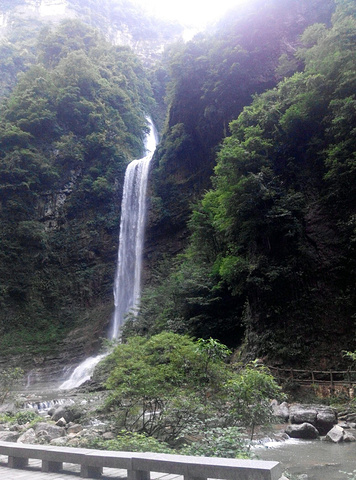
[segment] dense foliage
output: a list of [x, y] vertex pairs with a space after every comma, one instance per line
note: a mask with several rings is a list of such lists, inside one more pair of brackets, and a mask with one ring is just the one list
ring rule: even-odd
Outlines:
[[[156, 155], [151, 185], [146, 278], [146, 285], [139, 317], [126, 323], [125, 336], [155, 334], [166, 330], [205, 338], [214, 337], [232, 347], [243, 344], [250, 358], [261, 356], [282, 363], [316, 362], [326, 366], [331, 357], [335, 367], [340, 349], [354, 350], [355, 262], [355, 4], [350, 0], [257, 0], [250, 6], [230, 13], [217, 27], [187, 43], [171, 44], [162, 61], [148, 73], [128, 48], [111, 46], [95, 31], [72, 19], [33, 36], [40, 24], [15, 22], [8, 39], [0, 44], [2, 106], [0, 117], [0, 256], [0, 339], [2, 351], [17, 341], [20, 349], [46, 350], [72, 327], [89, 322], [91, 336], [97, 340], [110, 316], [112, 305], [111, 287], [115, 267], [123, 174], [128, 160], [141, 153], [146, 111], [157, 111], [160, 125], [166, 100], [169, 106], [164, 135]], [[136, 25], [138, 37], [161, 40], [165, 26], [143, 24], [143, 13], [134, 8], [122, 9], [123, 1], [111, 0], [103, 10], [97, 1], [71, 1], [69, 6], [105, 31], [108, 11], [116, 25]], [[152, 95], [158, 99], [159, 109], [153, 105]]]
[[[106, 407], [113, 411], [118, 427], [152, 436], [165, 441], [174, 446], [181, 443], [180, 438], [197, 438], [194, 447], [196, 454], [218, 455], [231, 449], [230, 455], [235, 456], [243, 449], [239, 427], [248, 427], [252, 438], [255, 425], [268, 423], [272, 417], [270, 398], [282, 398], [280, 388], [266, 369], [253, 364], [243, 368], [236, 364], [226, 363], [231, 353], [225, 346], [212, 338], [195, 342], [189, 337], [167, 332], [163, 332], [148, 339], [141, 337], [131, 337], [127, 343], [118, 345], [114, 351], [104, 362], [103, 369], [110, 373], [106, 384], [112, 393]], [[221, 437], [219, 447], [214, 448], [214, 440], [217, 436]], [[193, 450], [188, 446], [186, 452]]]
[[[339, 0], [331, 28], [323, 24], [315, 24], [305, 31], [295, 56], [296, 62], [303, 66], [300, 71], [280, 82], [276, 88], [254, 97], [253, 101], [230, 126], [231, 133], [219, 151], [212, 188], [195, 207], [190, 223], [192, 231], [190, 246], [168, 280], [148, 294], [142, 310], [143, 328], [151, 321], [156, 329], [165, 328], [188, 331], [196, 335], [215, 335], [232, 345], [241, 342], [243, 330], [250, 356], [265, 355], [272, 359], [287, 363], [312, 361], [326, 363], [330, 360], [330, 346], [335, 345], [331, 362], [342, 362], [341, 347], [354, 342], [355, 272], [355, 128], [356, 123], [355, 94], [355, 6], [353, 2]], [[158, 314], [154, 307], [157, 298], [165, 304]], [[184, 159], [183, 140], [179, 140], [179, 150], [174, 149]]]
[[[22, 335], [30, 335], [32, 347], [36, 348], [37, 340], [49, 349], [48, 342], [56, 337], [58, 328], [69, 328], [82, 310], [87, 312], [106, 300], [109, 308], [119, 224], [119, 207], [124, 171], [129, 160], [141, 155], [143, 138], [146, 127], [145, 114], [152, 104], [151, 90], [142, 67], [136, 58], [127, 47], [113, 47], [103, 40], [98, 33], [75, 21], [66, 21], [55, 30], [44, 29], [38, 40], [36, 63], [22, 75], [10, 96], [3, 101], [0, 125], [1, 252], [0, 329], [3, 348], [7, 339], [6, 335], [16, 329], [20, 344], [25, 341]], [[36, 331], [44, 329], [47, 334], [36, 337]]]
[[[228, 131], [229, 122], [237, 117], [245, 105], [250, 104], [253, 95], [274, 86], [286, 71], [295, 71], [302, 66], [293, 56], [300, 35], [305, 27], [315, 22], [328, 22], [334, 7], [333, 0], [314, 0], [307, 2], [296, 0], [275, 0], [268, 2], [256, 0], [249, 5], [240, 6], [228, 13], [214, 29], [200, 34], [187, 44], [178, 44], [170, 49], [170, 72], [171, 80], [167, 94], [169, 105], [166, 130], [157, 152], [154, 195], [162, 200], [156, 203], [153, 219], [157, 226], [152, 235], [159, 236], [163, 229], [166, 238], [172, 230], [174, 236], [185, 225], [190, 211], [190, 202], [195, 202], [206, 188], [210, 187], [210, 177], [213, 172], [217, 148]], [[284, 59], [279, 66], [279, 58], [283, 53]], [[275, 72], [278, 64], [280, 73]]]

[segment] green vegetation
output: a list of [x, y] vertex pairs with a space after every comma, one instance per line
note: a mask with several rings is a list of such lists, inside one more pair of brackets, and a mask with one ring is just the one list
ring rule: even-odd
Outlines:
[[13, 390], [22, 378], [24, 373], [21, 368], [17, 367], [12, 368], [8, 368], [0, 371], [0, 405], [4, 403], [6, 399], [10, 397]]
[[41, 418], [36, 412], [29, 410], [25, 410], [17, 413], [14, 417], [16, 421], [16, 423], [20, 425], [24, 425], [31, 422], [32, 426], [35, 422], [38, 422]]
[[[283, 398], [280, 388], [266, 369], [252, 364], [243, 369], [238, 365], [226, 363], [227, 357], [231, 353], [226, 347], [214, 339], [195, 341], [186, 336], [165, 332], [147, 339], [138, 336], [129, 338], [127, 343], [118, 345], [112, 354], [104, 360], [102, 368], [109, 373], [106, 385], [112, 392], [105, 407], [114, 414], [119, 428], [151, 436], [175, 446], [180, 443], [179, 438], [193, 437], [202, 438], [183, 451], [201, 455], [212, 454], [214, 438], [221, 437], [219, 445], [215, 451], [216, 455], [236, 456], [247, 449], [247, 442], [242, 440], [239, 427], [245, 427], [249, 429], [252, 439], [255, 426], [271, 422], [270, 398]], [[231, 446], [239, 439], [234, 448]]]
[[134, 432], [125, 430], [121, 430], [114, 440], [103, 440], [97, 439], [87, 444], [87, 447], [98, 449], [118, 451], [141, 452], [171, 453], [177, 453], [165, 443], [158, 440], [153, 437], [143, 433]]
[[[250, 104], [253, 95], [275, 86], [279, 76], [275, 71], [282, 54], [296, 64], [294, 71], [301, 67], [301, 63], [295, 60], [292, 53], [304, 28], [316, 21], [329, 21], [334, 5], [333, 0], [306, 2], [304, 14], [300, 17], [299, 3], [294, 0], [263, 2], [256, 0], [244, 8], [238, 7], [227, 15], [215, 28], [200, 34], [187, 44], [179, 43], [169, 49], [170, 60], [169, 69], [171, 79], [167, 92], [168, 112], [167, 125], [156, 155], [157, 168], [154, 176], [155, 196], [161, 198], [160, 207], [154, 214], [155, 225], [153, 235], [159, 235], [162, 230], [174, 232], [175, 236], [184, 228], [191, 212], [191, 202], [196, 203], [204, 191], [211, 186], [210, 179], [216, 159], [216, 151], [223, 138], [227, 135], [229, 122], [237, 118], [244, 106]], [[298, 16], [298, 22], [290, 21]]]
[[233, 426], [224, 428], [218, 427], [199, 431], [198, 439], [190, 444], [182, 448], [178, 453], [185, 455], [233, 458], [250, 458], [248, 444], [239, 427]]
[[[176, 332], [188, 332], [197, 337], [215, 336], [230, 346], [244, 345], [244, 352], [252, 359], [261, 356], [291, 365], [328, 361], [334, 365], [344, 363], [340, 351], [347, 345], [354, 347], [355, 288], [355, 7], [351, 1], [338, 1], [331, 27], [318, 23], [307, 28], [301, 38], [301, 46], [293, 56], [299, 71], [284, 79], [274, 89], [255, 95], [250, 106], [246, 106], [238, 118], [230, 123], [230, 135], [224, 141], [217, 155], [211, 188], [195, 203], [189, 225], [191, 230], [188, 249], [171, 265], [168, 275], [156, 288], [146, 290], [136, 332], [157, 331], [165, 328]], [[204, 96], [198, 106], [192, 99], [183, 104], [193, 103], [192, 113], [186, 109], [178, 113], [177, 108], [183, 108], [182, 96], [177, 89], [189, 76], [193, 84], [188, 92], [198, 101], [198, 91], [201, 97], [201, 82], [209, 72], [218, 72], [220, 87], [227, 88], [229, 75], [212, 68], [207, 39], [188, 45], [183, 53], [184, 67], [179, 61], [174, 68], [181, 68], [171, 106], [171, 127], [159, 148], [160, 167], [174, 189], [179, 182], [178, 203], [191, 186], [191, 177], [184, 184], [182, 170], [187, 169], [190, 175], [199, 170], [187, 163], [191, 160], [191, 146], [200, 144], [193, 137], [190, 125], [201, 125], [202, 117], [197, 111], [204, 104]], [[176, 219], [167, 217], [175, 192], [158, 174], [162, 199], [167, 199], [161, 208], [161, 229], [166, 223], [177, 229]], [[238, 48], [234, 50], [239, 59], [238, 74], [248, 76], [249, 67], [255, 75], [259, 67], [250, 67], [254, 53]], [[231, 97], [222, 97], [231, 104], [239, 98], [238, 92], [229, 91]], [[250, 80], [234, 82], [235, 87], [243, 85], [246, 89]], [[175, 204], [169, 214], [176, 218], [176, 209], [184, 208]], [[223, 56], [223, 65], [229, 65], [228, 49]], [[185, 120], [177, 125], [172, 119], [174, 115]], [[194, 156], [200, 170], [204, 160]], [[248, 59], [245, 72], [242, 61], [244, 54]], [[210, 95], [220, 92], [216, 83]], [[238, 40], [242, 46], [248, 35]], [[174, 158], [178, 166], [171, 170]], [[268, 64], [261, 62], [260, 67], [266, 69]], [[218, 112], [212, 116], [218, 122]], [[245, 95], [242, 102], [249, 103]]]
[[[147, 283], [138, 317], [127, 321], [124, 334], [125, 347], [146, 354], [145, 336], [183, 334], [184, 341], [201, 338], [193, 364], [210, 374], [227, 352], [219, 349], [222, 342], [232, 349], [240, 348], [246, 362], [259, 357], [285, 364], [344, 364], [341, 349], [354, 350], [355, 260], [355, 55], [355, 5], [351, 0], [310, 0], [301, 18], [296, 0], [260, 2], [229, 14], [216, 28], [185, 44], [178, 42], [167, 49], [161, 62], [147, 71], [129, 48], [110, 45], [96, 31], [73, 19], [41, 30], [39, 36], [30, 35], [39, 25], [26, 25], [17, 42], [13, 40], [19, 32], [17, 23], [0, 47], [2, 100], [0, 119], [0, 346], [2, 354], [45, 354], [57, 347], [70, 331], [88, 324], [92, 345], [102, 336], [112, 310], [112, 285], [116, 259], [123, 175], [128, 161], [142, 153], [147, 111], [155, 112], [161, 126], [164, 122], [162, 113], [167, 101], [168, 109], [163, 137], [156, 155], [152, 175], [148, 243], [155, 237], [155, 251], [148, 249]], [[158, 26], [153, 22], [143, 28], [143, 13], [133, 9], [123, 10], [120, 0], [107, 2], [107, 10], [100, 15], [98, 2], [70, 1], [72, 9], [83, 12], [83, 19], [93, 18], [104, 32], [108, 12], [113, 15], [115, 25], [137, 25], [137, 37], [153, 39]], [[137, 405], [145, 411], [162, 411], [162, 404], [148, 403], [142, 407], [142, 384], [132, 382], [132, 403], [122, 410], [123, 426], [139, 424], [142, 431], [151, 434], [164, 430], [163, 424], [141, 418]], [[160, 422], [169, 421], [178, 408], [172, 400], [179, 386], [178, 378], [168, 387]], [[209, 417], [211, 385], [207, 382], [197, 403], [200, 417]], [[111, 401], [123, 408], [120, 387], [123, 375], [118, 366], [108, 381], [118, 396]], [[188, 390], [184, 400], [191, 415], [193, 392]], [[151, 382], [166, 379], [162, 370]], [[251, 430], [260, 412], [252, 412]], [[148, 383], [143, 387], [151, 392], [155, 387]], [[235, 382], [230, 391], [241, 388]]]
[[12, 332], [16, 329], [25, 348], [49, 348], [91, 310], [110, 300], [120, 215], [119, 205], [124, 171], [129, 160], [141, 154], [143, 137], [146, 130], [145, 114], [153, 103], [150, 87], [140, 63], [130, 50], [124, 47], [112, 47], [102, 39], [98, 33], [78, 22], [67, 20], [55, 30], [43, 29], [38, 41], [36, 62], [20, 78], [11, 95], [3, 101], [0, 123], [0, 177], [2, 230], [0, 235], [1, 255], [0, 316], [1, 350], [5, 353]]

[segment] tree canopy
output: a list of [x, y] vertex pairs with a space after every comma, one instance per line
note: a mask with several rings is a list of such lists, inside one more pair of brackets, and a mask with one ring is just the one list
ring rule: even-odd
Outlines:
[[55, 29], [44, 29], [38, 38], [37, 60], [19, 79], [10, 96], [3, 99], [0, 127], [1, 136], [0, 171], [1, 206], [1, 274], [0, 299], [3, 313], [0, 317], [0, 329], [2, 336], [15, 328], [20, 332], [30, 326], [34, 331], [50, 324], [49, 332], [58, 327], [69, 327], [78, 312], [96, 303], [95, 298], [108, 299], [111, 292], [119, 220], [121, 191], [124, 171], [129, 160], [141, 156], [144, 135], [147, 130], [145, 116], [153, 104], [150, 86], [140, 62], [127, 47], [112, 47], [95, 31], [77, 21], [66, 20]]
[[[280, 388], [265, 368], [251, 364], [247, 368], [227, 363], [231, 353], [227, 347], [214, 339], [201, 339], [195, 343], [189, 336], [166, 332], [148, 338], [133, 336], [126, 343], [118, 345], [101, 368], [109, 372], [106, 384], [111, 393], [106, 406], [113, 411], [119, 427], [124, 427], [129, 430], [147, 434], [166, 441], [174, 446], [179, 438], [188, 429], [193, 436], [196, 432], [207, 431], [214, 427], [225, 427], [220, 431], [221, 436], [232, 434], [231, 430], [224, 428], [240, 426], [249, 427], [253, 437], [254, 424], [263, 424], [271, 420], [270, 398], [283, 398]], [[236, 456], [241, 445], [237, 443], [233, 457]]]
[[[347, 1], [338, 1], [331, 27], [318, 23], [307, 28], [301, 38], [301, 44], [294, 56], [300, 70], [283, 79], [276, 87], [254, 97], [252, 102], [229, 126], [230, 132], [219, 150], [211, 188], [194, 207], [190, 222], [191, 231], [190, 245], [161, 289], [166, 292], [165, 323], [161, 315], [158, 322], [143, 302], [142, 318], [177, 331], [188, 331], [194, 335], [213, 335], [229, 343], [244, 343], [251, 357], [266, 355], [271, 359], [289, 363], [305, 361], [324, 362], [329, 354], [335, 331], [339, 328], [343, 341], [353, 344], [354, 339], [346, 333], [353, 331], [355, 267], [355, 74], [355, 5]], [[180, 126], [179, 151], [170, 140], [170, 147], [183, 158], [187, 133], [185, 124]], [[342, 361], [340, 344], [335, 345], [333, 361]], [[317, 343], [324, 345], [316, 354], [314, 347]], [[173, 286], [170, 295], [167, 283]], [[148, 291], [147, 307], [151, 297]]]

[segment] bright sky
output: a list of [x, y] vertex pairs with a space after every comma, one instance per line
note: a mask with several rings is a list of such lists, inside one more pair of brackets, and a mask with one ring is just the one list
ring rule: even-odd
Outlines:
[[174, 19], [185, 25], [201, 28], [208, 23], [213, 22], [223, 16], [226, 11], [231, 7], [245, 3], [252, 0], [136, 0], [136, 2], [140, 3], [144, 8], [149, 10], [157, 16], [169, 19]]

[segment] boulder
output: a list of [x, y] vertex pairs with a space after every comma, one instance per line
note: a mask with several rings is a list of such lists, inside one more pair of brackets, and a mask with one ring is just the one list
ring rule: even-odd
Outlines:
[[66, 437], [70, 439], [67, 442], [67, 446], [76, 447], [74, 448], [81, 447], [81, 440], [77, 438], [74, 438]]
[[52, 417], [56, 410], [56, 407], [52, 407], [50, 408], [49, 408], [47, 412], [50, 417]]
[[271, 404], [273, 411], [274, 416], [275, 416], [281, 419], [282, 421], [287, 422], [289, 418], [289, 406], [286, 401], [280, 404], [275, 400], [271, 402]]
[[67, 433], [70, 434], [74, 434], [78, 433], [83, 430], [83, 427], [79, 424], [73, 424], [67, 428]]
[[350, 424], [346, 423], [339, 423], [339, 426], [344, 429], [349, 429], [351, 428]]
[[338, 421], [337, 414], [336, 410], [330, 407], [318, 407], [317, 412], [316, 424], [315, 425], [321, 435], [325, 435], [332, 429], [334, 425], [336, 425]]
[[23, 426], [21, 426], [18, 424], [13, 424], [15, 425], [11, 425], [8, 429], [13, 432], [17, 431], [21, 431], [20, 432], [23, 430]]
[[336, 425], [328, 432], [324, 440], [335, 443], [348, 442], [355, 442], [356, 440], [355, 436], [350, 432], [345, 430], [342, 426], [338, 425]]
[[348, 443], [350, 442], [354, 442], [356, 441], [356, 437], [351, 433], [347, 431], [346, 432], [345, 430], [344, 435], [343, 441]]
[[50, 439], [51, 440], [56, 438], [65, 436], [65, 428], [54, 425], [52, 425], [48, 423], [40, 422], [42, 423], [38, 423], [35, 427], [36, 436], [39, 437], [49, 437]]
[[311, 424], [306, 422], [305, 422], [301, 424], [294, 424], [288, 425], [285, 431], [291, 438], [308, 439], [314, 439], [318, 438], [319, 434], [318, 430]]
[[347, 421], [348, 423], [352, 422], [356, 422], [356, 413], [348, 413], [347, 416]]
[[18, 409], [15, 405], [15, 403], [5, 403], [1, 405], [0, 406], [0, 413], [5, 414], [11, 415], [18, 411]]
[[30, 429], [26, 431], [18, 438], [17, 443], [31, 444], [36, 442], [36, 434], [34, 429], [32, 428], [30, 428]]
[[320, 435], [326, 435], [329, 430], [338, 422], [337, 412], [332, 408], [327, 406], [311, 405], [301, 405], [297, 404], [290, 407], [290, 423], [295, 424], [309, 423], [316, 427]]
[[66, 407], [64, 406], [59, 406], [59, 407], [55, 409], [52, 415], [52, 420], [55, 422], [61, 419], [61, 418], [65, 418], [66, 421], [70, 423], [71, 419], [68, 419], [68, 414], [66, 411]]
[[67, 424], [66, 419], [65, 421], [64, 417], [62, 417], [57, 421], [56, 422], [56, 426], [63, 427], [65, 427]]
[[307, 423], [311, 424], [315, 426], [317, 417], [317, 411], [316, 407], [312, 406], [305, 406], [297, 404], [290, 407], [290, 422], [293, 424], [300, 424]]
[[345, 430], [341, 427], [337, 425], [336, 425], [328, 432], [325, 438], [326, 441], [329, 441], [335, 443], [339, 443], [343, 441], [344, 439]]
[[[36, 436], [36, 443], [45, 445], [50, 443], [51, 442], [51, 438], [47, 433], [46, 431], [40, 431]], [[63, 437], [58, 437], [61, 438], [65, 438]]]
[[11, 442], [17, 442], [18, 438], [20, 437], [20, 433], [16, 432], [6, 431], [0, 431], [0, 441]]
[[80, 411], [71, 405], [62, 405], [55, 410], [52, 416], [52, 420], [56, 422], [57, 421], [62, 418], [64, 418], [67, 423], [73, 422], [74, 421], [80, 417], [81, 413]]
[[51, 440], [50, 443], [52, 445], [59, 446], [63, 446], [67, 445], [67, 439], [66, 437], [62, 437], [60, 438], [56, 438]]

